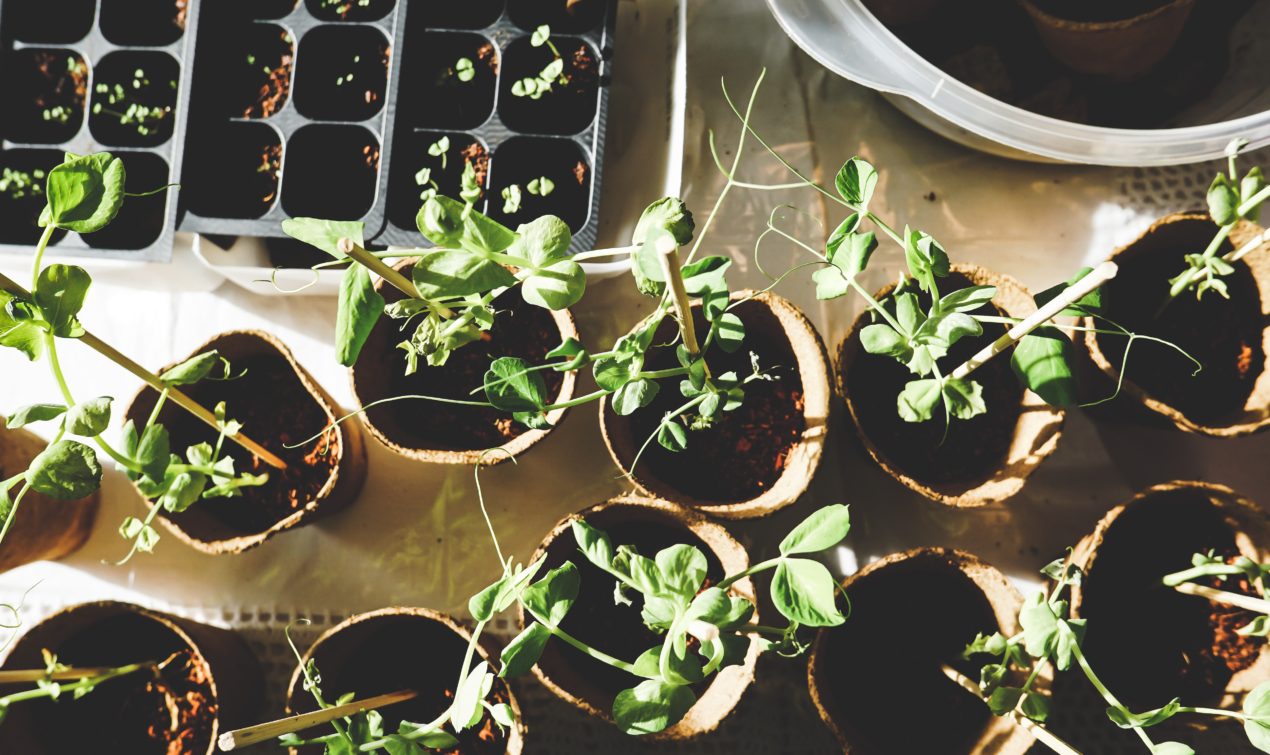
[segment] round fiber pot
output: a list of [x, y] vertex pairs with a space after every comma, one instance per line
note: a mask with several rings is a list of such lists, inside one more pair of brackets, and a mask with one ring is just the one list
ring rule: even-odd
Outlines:
[[[49, 497], [31, 490], [26, 494], [0, 547], [0, 573], [38, 560], [53, 560], [72, 553], [84, 544], [90, 535], [99, 504], [99, 490], [79, 500], [62, 500]], [[26, 470], [30, 463], [46, 446], [46, 442], [25, 429], [8, 430], [4, 427], [5, 421], [0, 417], [0, 481]], [[16, 496], [16, 487], [10, 496]]]
[[[856, 755], [890, 753], [1023, 755], [1034, 743], [1031, 736], [1008, 720], [993, 716], [983, 701], [946, 677], [940, 666], [949, 664], [977, 682], [979, 675], [977, 664], [960, 660], [963, 649], [981, 632], [1015, 635], [1022, 598], [1001, 573], [969, 553], [945, 548], [920, 548], [884, 557], [860, 570], [842, 583], [853, 608], [846, 624], [818, 631], [809, 661], [808, 678], [812, 699], [823, 721], [831, 729], [844, 751]], [[916, 726], [911, 719], [913, 709], [932, 716]], [[885, 647], [906, 648], [901, 654], [881, 651]]]
[[[796, 501], [807, 489], [818, 469], [828, 428], [831, 390], [824, 343], [808, 319], [789, 301], [771, 293], [733, 292], [732, 302], [743, 302], [731, 310], [745, 325], [745, 342], [731, 355], [711, 348], [708, 362], [714, 375], [734, 370], [741, 378], [752, 373], [751, 351], [763, 369], [779, 368], [777, 379], [746, 384], [744, 404], [732, 412], [722, 412], [710, 429], [689, 431], [686, 450], [673, 454], [653, 440], [634, 464], [640, 450], [666, 414], [684, 403], [677, 380], [662, 380], [655, 402], [626, 417], [616, 415], [606, 397], [600, 401], [601, 429], [613, 460], [641, 492], [719, 517], [737, 519], [765, 516]], [[671, 369], [680, 366], [671, 348], [653, 349], [645, 363], [645, 370]], [[653, 343], [667, 343], [676, 336], [677, 325], [670, 316], [660, 326]], [[696, 332], [704, 338], [709, 329], [699, 305], [693, 304]]]
[[[1184, 292], [1161, 310], [1169, 291], [1169, 280], [1186, 269], [1185, 254], [1203, 252], [1219, 229], [1206, 214], [1172, 214], [1157, 221], [1135, 241], [1113, 253], [1111, 259], [1119, 265], [1119, 275], [1103, 287], [1108, 317], [1131, 331], [1161, 338], [1180, 346], [1205, 366], [1197, 375], [1191, 361], [1167, 346], [1141, 341], [1132, 346], [1121, 394], [1147, 411], [1140, 413], [1161, 424], [1170, 424], [1182, 430], [1217, 437], [1233, 437], [1261, 431], [1270, 426], [1270, 294], [1270, 243], [1260, 245], [1234, 264], [1235, 272], [1226, 278], [1230, 299], [1211, 291], [1198, 301], [1193, 292]], [[1119, 380], [1128, 338], [1087, 332], [1083, 340], [1095, 365], [1113, 382]], [[1224, 254], [1254, 238], [1262, 229], [1250, 223], [1240, 223], [1218, 253]]]
[[[1072, 13], [1078, 17], [1066, 18], [1054, 14], [1054, 7], [1062, 7], [1063, 0], [1051, 0], [1039, 3], [1034, 0], [1018, 0], [1030, 17], [1046, 49], [1064, 65], [1079, 73], [1109, 76], [1123, 81], [1136, 78], [1150, 71], [1173, 49], [1195, 5], [1196, 0], [1175, 0], [1146, 4], [1138, 0], [1089, 0], [1078, 5], [1089, 12]], [[1123, 6], [1130, 16], [1117, 18], [1116, 6]], [[1137, 12], [1144, 5], [1152, 7], [1144, 12]]]
[[[635, 596], [635, 606], [619, 605], [613, 600], [614, 578], [582, 557], [571, 529], [573, 520], [582, 519], [608, 533], [614, 546], [631, 545], [650, 558], [666, 547], [681, 543], [695, 546], [707, 556], [709, 567], [706, 584], [717, 584], [727, 575], [739, 573], [750, 566], [745, 549], [720, 525], [707, 521], [701, 514], [670, 502], [621, 496], [583, 510], [560, 521], [543, 540], [532, 560], [545, 556], [544, 572], [570, 561], [580, 570], [581, 584], [578, 599], [560, 627], [588, 645], [630, 663], [663, 638], [645, 627], [640, 614], [641, 601]], [[556, 639], [551, 640], [533, 671], [540, 681], [563, 700], [596, 717], [611, 721], [611, 704], [620, 691], [636, 686], [642, 679], [613, 668]], [[753, 680], [759, 648], [753, 641], [743, 664], [727, 667], [694, 689], [698, 699], [680, 722], [648, 738], [682, 741], [714, 731], [733, 710]], [[754, 600], [753, 584], [748, 577], [732, 585], [731, 593]], [[522, 609], [519, 622], [522, 630], [527, 620]]]
[[[580, 337], [572, 316], [567, 310], [552, 311], [526, 303], [518, 291], [509, 290], [492, 302], [497, 314], [487, 338], [466, 345], [452, 352], [444, 366], [431, 367], [421, 360], [414, 375], [405, 375], [406, 361], [398, 344], [409, 339], [414, 330], [401, 331], [401, 323], [384, 315], [375, 325], [350, 372], [352, 390], [360, 407], [399, 396], [428, 396], [467, 401], [484, 401], [484, 393], [479, 390], [491, 362], [501, 356], [519, 357], [534, 366], [546, 362], [546, 354], [567, 339]], [[373, 406], [359, 415], [372, 436], [392, 450], [415, 461], [467, 465], [478, 463], [496, 464], [521, 454], [544, 438], [551, 429], [530, 430], [506, 413], [492, 408], [459, 406], [422, 399], [404, 399]], [[576, 373], [542, 372], [552, 403], [566, 402], [574, 397]], [[402, 293], [380, 279], [375, 288], [389, 304], [405, 297]], [[553, 427], [563, 419], [566, 408], [548, 412], [547, 420]], [[407, 259], [394, 267], [408, 278], [414, 264]], [[505, 451], [501, 454], [485, 454], [494, 447]]]
[[[219, 733], [250, 724], [262, 702], [263, 681], [258, 663], [244, 641], [233, 632], [120, 602], [96, 602], [72, 606], [31, 627], [15, 642], [0, 668], [8, 670], [44, 669], [43, 648], [57, 655], [60, 662], [73, 667], [114, 667], [150, 661], [163, 666], [156, 674], [142, 670], [107, 681], [76, 701], [68, 693], [55, 701], [29, 701], [12, 706], [0, 732], [0, 752], [28, 755], [62, 755], [66, 753], [127, 753], [131, 755], [209, 755], [215, 752]], [[33, 685], [0, 688], [0, 694], [12, 693]]]
[[[304, 655], [302, 664], [293, 672], [287, 693], [286, 711], [288, 716], [318, 709], [312, 694], [304, 689], [303, 666], [314, 660], [321, 676], [320, 687], [327, 702], [351, 692], [359, 700], [404, 689], [417, 690], [418, 697], [381, 708], [386, 733], [396, 733], [401, 722], [429, 723], [450, 705], [471, 634], [449, 616], [423, 608], [393, 607], [354, 616], [324, 633]], [[497, 678], [487, 700], [511, 705], [517, 724], [502, 732], [486, 712], [480, 724], [457, 735], [460, 745], [447, 752], [465, 755], [520, 755], [525, 734], [520, 707], [509, 685]], [[483, 637], [472, 663], [497, 657], [497, 652], [486, 645]], [[300, 733], [304, 736], [320, 736], [334, 731], [329, 724]], [[290, 749], [291, 754], [320, 754], [323, 748]]]
[[[206, 380], [180, 389], [209, 410], [223, 400], [227, 405], [227, 416], [244, 424], [241, 432], [287, 462], [287, 470], [276, 470], [227, 438], [221, 452], [234, 459], [236, 472], [267, 473], [270, 479], [263, 486], [242, 488], [239, 497], [202, 499], [180, 514], [160, 513], [159, 518], [170, 532], [197, 550], [211, 554], [238, 553], [253, 548], [279, 533], [312, 522], [348, 506], [360, 492], [366, 476], [366, 451], [360, 426], [348, 420], [330, 428], [318, 438], [298, 448], [285, 447], [321, 433], [341, 416], [336, 403], [275, 337], [257, 330], [229, 331], [212, 338], [190, 354], [195, 355], [214, 349], [231, 363], [231, 380]], [[168, 399], [160, 412], [160, 422], [169, 430], [172, 453], [184, 457], [187, 447], [204, 441], [215, 445], [218, 432]], [[143, 428], [157, 400], [158, 392], [145, 386], [127, 408], [126, 417]]]
[[[1161, 584], [1161, 577], [1190, 567], [1192, 554], [1212, 551], [1224, 557], [1246, 556], [1260, 563], [1270, 560], [1270, 521], [1258, 505], [1223, 486], [1199, 482], [1176, 481], [1149, 488], [1108, 513], [1072, 553], [1071, 559], [1085, 571], [1083, 583], [1072, 590], [1072, 616], [1089, 620], [1084, 649], [1101, 679], [1131, 710], [1147, 709], [1180, 696], [1186, 705], [1238, 705], [1247, 692], [1270, 677], [1270, 654], [1266, 654], [1264, 638], [1243, 638], [1233, 633], [1256, 615], [1176, 591]], [[1229, 591], [1248, 591], [1232, 579], [1216, 586]], [[1168, 627], [1167, 631], [1142, 631], [1142, 620], [1158, 627]]]
[[[886, 472], [907, 487], [937, 502], [958, 507], [974, 507], [1004, 500], [1019, 492], [1034, 469], [1056, 449], [1065, 414], [1022, 386], [1011, 368], [1009, 356], [1003, 353], [972, 373], [971, 378], [981, 384], [988, 411], [970, 420], [954, 420], [948, 430], [939, 415], [923, 423], [903, 422], [896, 409], [896, 399], [907, 382], [917, 377], [891, 357], [867, 353], [860, 342], [860, 331], [871, 322], [867, 311], [857, 319], [836, 353], [837, 387], [844, 398], [859, 437], [869, 454]], [[953, 265], [951, 274], [940, 282], [940, 294], [974, 285], [995, 285], [998, 295], [984, 308], [992, 314], [1022, 318], [1036, 310], [1030, 294], [1014, 279], [972, 266]], [[1005, 326], [985, 323], [983, 335], [960, 339], [939, 363], [945, 375], [1007, 330]], [[875, 296], [881, 302], [894, 291], [890, 285]], [[918, 295], [924, 312], [931, 301], [927, 294]]]

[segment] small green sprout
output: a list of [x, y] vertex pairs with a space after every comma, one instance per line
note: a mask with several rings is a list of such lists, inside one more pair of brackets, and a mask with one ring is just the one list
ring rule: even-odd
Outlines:
[[451, 145], [448, 135], [444, 135], [428, 146], [427, 153], [431, 156], [441, 158], [441, 169], [445, 170], [447, 166], [447, 155]]
[[502, 209], [503, 213], [509, 215], [517, 213], [521, 209], [522, 203], [522, 192], [519, 184], [512, 184], [501, 190], [501, 195], [504, 202]]
[[474, 62], [471, 58], [465, 57], [460, 57], [456, 62], [454, 68], [456, 78], [461, 82], [469, 82], [473, 80], [476, 74]]
[[544, 176], [531, 180], [527, 185], [527, 190], [532, 195], [544, 197], [549, 196], [555, 189], [555, 183], [550, 179]]

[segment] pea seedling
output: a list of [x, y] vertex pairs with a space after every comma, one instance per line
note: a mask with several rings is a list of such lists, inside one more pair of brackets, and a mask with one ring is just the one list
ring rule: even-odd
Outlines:
[[[1258, 613], [1247, 625], [1236, 630], [1238, 634], [1245, 636], [1270, 637], [1270, 590], [1267, 578], [1270, 574], [1270, 564], [1260, 564], [1242, 555], [1229, 561], [1210, 552], [1193, 554], [1190, 568], [1164, 576], [1162, 584], [1185, 594], [1195, 595], [1206, 599]], [[1231, 577], [1241, 577], [1261, 595], [1258, 597], [1216, 588], [1206, 584], [1198, 584], [1198, 580], [1215, 580], [1226, 583]]]
[[553, 58], [535, 77], [525, 77], [513, 83], [511, 93], [515, 96], [537, 100], [553, 90], [555, 86], [567, 86], [571, 77], [565, 70], [565, 62], [559, 50], [551, 40], [550, 25], [544, 24], [537, 27], [531, 35], [531, 46], [537, 48], [545, 46], [551, 51]]
[[[139, 68], [134, 71], [130, 89], [122, 83], [109, 84], [101, 81], [94, 87], [98, 97], [92, 108], [93, 114], [104, 114], [116, 118], [121, 125], [132, 125], [137, 133], [142, 136], [150, 135], [155, 125], [171, 116], [172, 110], [170, 105], [159, 107], [144, 105], [132, 99], [131, 92], [149, 86], [151, 82], [146, 75], [144, 69]], [[177, 81], [169, 80], [169, 88], [173, 90], [177, 89]]]
[[[1132, 730], [1150, 753], [1158, 755], [1194, 755], [1194, 750], [1180, 742], [1154, 742], [1145, 730], [1181, 713], [1239, 719], [1252, 746], [1263, 752], [1270, 752], [1270, 681], [1259, 685], [1245, 697], [1241, 711], [1185, 706], [1177, 697], [1161, 708], [1140, 713], [1133, 712], [1123, 705], [1096, 674], [1082, 648], [1088, 620], [1068, 618], [1068, 591], [1082, 579], [1082, 569], [1061, 559], [1048, 565], [1042, 572], [1055, 583], [1052, 589], [1032, 594], [1019, 613], [1020, 634], [1008, 638], [999, 633], [978, 636], [965, 648], [964, 657], [995, 656], [999, 661], [983, 665], [980, 673], [979, 690], [990, 710], [997, 716], [1020, 715], [1039, 725], [1047, 721], [1051, 712], [1049, 699], [1036, 689], [1036, 681], [1041, 671], [1050, 664], [1060, 671], [1070, 670], [1075, 665], [1107, 704], [1106, 715], [1119, 728]], [[1021, 686], [1011, 686], [1007, 682], [1012, 673], [1025, 678]], [[1056, 752], [1066, 752], [1043, 739]]]
[[[54, 229], [90, 234], [112, 222], [126, 196], [124, 163], [107, 152], [87, 156], [67, 155], [66, 161], [49, 171], [46, 190], [47, 204], [39, 221], [44, 230], [33, 257], [31, 293], [0, 274], [0, 345], [18, 350], [31, 361], [45, 361], [61, 400], [18, 408], [6, 421], [10, 429], [38, 422], [58, 421], [55, 437], [26, 470], [0, 482], [0, 542], [8, 532], [26, 494], [32, 490], [57, 499], [79, 499], [99, 488], [103, 471], [93, 444], [118, 464], [152, 503], [145, 521], [127, 516], [119, 533], [133, 545], [120, 564], [139, 551], [151, 552], [160, 537], [151, 525], [159, 510], [178, 513], [202, 498], [237, 496], [244, 487], [264, 484], [268, 476], [235, 473], [233, 458], [220, 455], [227, 437], [279, 469], [286, 464], [239, 432], [242, 427], [227, 416], [223, 403], [212, 413], [187, 397], [178, 388], [210, 377], [219, 369], [221, 378], [229, 377], [229, 365], [215, 352], [200, 354], [157, 377], [88, 332], [78, 318], [91, 284], [91, 276], [81, 266], [41, 263]], [[76, 401], [58, 357], [59, 340], [78, 339], [161, 392], [154, 411], [141, 429], [130, 421], [123, 427], [123, 445], [117, 448], [102, 436], [110, 424], [113, 399], [106, 396]], [[215, 447], [204, 443], [188, 448], [184, 459], [170, 452], [169, 431], [158, 421], [159, 409], [169, 399], [220, 431]]]
[[72, 668], [59, 662], [57, 657], [45, 648], [42, 653], [45, 664], [45, 669], [33, 670], [0, 671], [0, 684], [34, 683], [33, 688], [11, 693], [0, 697], [0, 724], [4, 720], [11, 706], [22, 702], [44, 699], [56, 701], [66, 694], [76, 701], [87, 695], [103, 683], [113, 679], [144, 671], [159, 672], [168, 661], [161, 664], [150, 662], [130, 664], [114, 668]]

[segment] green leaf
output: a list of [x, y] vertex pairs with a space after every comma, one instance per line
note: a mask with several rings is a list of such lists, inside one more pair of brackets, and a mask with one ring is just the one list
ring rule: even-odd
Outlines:
[[[1196, 755], [1195, 751], [1188, 745], [1174, 741], [1154, 743], [1151, 749], [1152, 755]], [[1270, 752], [1270, 749], [1261, 748], [1266, 752]]]
[[776, 569], [770, 587], [771, 597], [778, 611], [788, 619], [802, 625], [819, 627], [840, 625], [846, 620], [836, 605], [837, 585], [827, 568], [818, 562], [807, 559], [788, 558], [782, 560]]
[[478, 621], [486, 621], [505, 610], [518, 600], [526, 586], [533, 578], [544, 563], [544, 559], [540, 558], [526, 568], [517, 567], [513, 572], [506, 573], [498, 580], [470, 598], [468, 606], [470, 614]]
[[[295, 239], [309, 244], [337, 259], [344, 259], [345, 255], [338, 248], [341, 239], [348, 238], [359, 246], [364, 246], [364, 223], [359, 221], [346, 221], [328, 220], [305, 217], [283, 219], [281, 226], [284, 232]], [[362, 267], [354, 264], [350, 269]]]
[[63, 404], [34, 404], [21, 407], [8, 417], [6, 425], [8, 429], [17, 429], [36, 422], [46, 421], [57, 418], [68, 410]]
[[1238, 192], [1229, 178], [1224, 174], [1219, 173], [1210, 186], [1207, 193], [1207, 202], [1210, 215], [1214, 223], [1220, 226], [1227, 225], [1234, 222], [1238, 219], [1237, 208], [1239, 204], [1239, 197]]
[[636, 659], [633, 664], [632, 674], [649, 679], [655, 679], [659, 680], [661, 677], [660, 664], [660, 657], [662, 650], [662, 645], [657, 645], [647, 650]]
[[488, 401], [500, 410], [508, 412], [541, 412], [547, 404], [547, 389], [544, 380], [538, 372], [530, 372], [528, 363], [521, 359], [513, 357], [500, 357], [492, 362], [484, 377], [484, 389]]
[[557, 626], [565, 617], [577, 598], [580, 587], [580, 573], [571, 562], [565, 562], [562, 566], [551, 570], [541, 579], [527, 588], [521, 599], [525, 607], [535, 616], [553, 626]]
[[52, 169], [48, 174], [46, 192], [48, 203], [40, 217], [39, 224], [42, 228], [51, 225], [78, 233], [92, 233], [109, 224], [117, 214], [123, 202], [126, 175], [123, 162], [108, 153], [102, 152], [80, 157], [67, 152], [66, 161]]
[[512, 678], [528, 672], [538, 661], [551, 635], [550, 631], [541, 623], [533, 622], [512, 640], [503, 650], [500, 657], [501, 668], [499, 676], [503, 678]]
[[880, 355], [891, 356], [904, 364], [913, 358], [913, 349], [908, 340], [889, 325], [884, 323], [876, 323], [865, 326], [861, 331], [860, 336], [862, 345], [868, 353]]
[[1263, 752], [1270, 753], [1270, 682], [1263, 682], [1256, 687], [1245, 697], [1242, 707], [1243, 713], [1251, 718], [1244, 721], [1244, 730], [1251, 744]]
[[612, 404], [614, 411], [621, 416], [628, 416], [641, 408], [649, 406], [654, 400], [659, 391], [659, 386], [656, 382], [646, 379], [640, 379], [627, 382], [621, 385], [613, 395]]
[[639, 245], [649, 240], [649, 233], [654, 230], [663, 230], [669, 232], [678, 246], [683, 246], [691, 242], [695, 229], [695, 224], [692, 214], [682, 200], [676, 197], [664, 197], [653, 202], [645, 209], [636, 225], [632, 238], [632, 244]]
[[1050, 714], [1050, 706], [1048, 698], [1039, 693], [1030, 693], [1023, 700], [1020, 710], [1026, 717], [1039, 723], [1046, 723]]
[[639, 371], [642, 366], [642, 359], [634, 360], [617, 357], [606, 357], [595, 361], [593, 368], [593, 376], [599, 388], [608, 391], [615, 391], [630, 380], [635, 372]]
[[158, 500], [158, 504], [171, 513], [179, 513], [184, 511], [201, 497], [208, 481], [205, 475], [195, 472], [180, 472], [174, 476], [167, 490]]
[[936, 279], [947, 276], [950, 271], [950, 263], [947, 254], [934, 238], [923, 232], [906, 228], [904, 236], [905, 240], [905, 258], [910, 273], [923, 291], [932, 291], [936, 285]]
[[151, 553], [160, 538], [158, 532], [152, 527], [146, 524], [141, 520], [131, 516], [127, 516], [122, 521], [118, 531], [122, 538], [135, 542], [138, 552]]
[[463, 232], [463, 217], [466, 205], [439, 195], [434, 195], [427, 200], [420, 209], [416, 217], [417, 226], [424, 237], [437, 246], [453, 248], [458, 246]]
[[994, 286], [971, 286], [947, 294], [936, 305], [937, 310], [942, 313], [956, 312], [963, 313], [970, 313], [990, 303], [996, 294], [997, 290]]
[[986, 412], [987, 408], [982, 396], [982, 385], [971, 379], [950, 378], [943, 380], [942, 391], [943, 399], [950, 414], [959, 419], [968, 420]]
[[[160, 380], [170, 386], [179, 386], [193, 384], [205, 379], [217, 365], [226, 363], [217, 350], [211, 350], [197, 355], [163, 372], [160, 376]], [[229, 372], [226, 367], [225, 372]]]
[[33, 320], [34, 310], [30, 304], [21, 301], [4, 291], [0, 291], [0, 346], [14, 348], [26, 355], [29, 360], [34, 361], [42, 356], [44, 349], [44, 330]]
[[655, 562], [665, 588], [679, 595], [691, 598], [697, 593], [705, 579], [708, 569], [707, 557], [697, 548], [683, 543], [669, 546], [655, 554]]
[[866, 211], [875, 190], [878, 179], [878, 174], [875, 168], [868, 162], [858, 157], [853, 157], [846, 162], [839, 171], [835, 180], [835, 185], [840, 196], [849, 203], [855, 206], [861, 211]]
[[1077, 386], [1073, 368], [1075, 361], [1075, 352], [1072, 343], [1063, 332], [1054, 326], [1046, 325], [1035, 330], [1017, 343], [1011, 355], [1010, 363], [1018, 379], [1051, 406], [1069, 406], [1077, 402]]
[[480, 720], [482, 711], [481, 703], [491, 689], [494, 677], [488, 670], [488, 663], [481, 660], [468, 674], [455, 694], [455, 698], [450, 711], [450, 722], [455, 731], [462, 731], [475, 725]]
[[87, 437], [94, 437], [105, 431], [109, 425], [111, 414], [111, 406], [113, 401], [112, 397], [99, 397], [79, 403], [68, 411], [64, 425], [69, 434]]
[[490, 714], [496, 723], [504, 727], [510, 727], [515, 725], [515, 715], [511, 706], [506, 703], [497, 703], [489, 707]]
[[744, 324], [740, 317], [730, 312], [725, 312], [712, 322], [711, 329], [711, 334], [714, 340], [725, 353], [735, 353], [743, 344], [745, 336], [745, 329]]
[[85, 332], [76, 317], [81, 310], [92, 280], [90, 275], [82, 267], [60, 264], [51, 264], [40, 272], [33, 298], [57, 337], [76, 338]]
[[796, 526], [780, 543], [779, 552], [784, 556], [820, 552], [836, 546], [844, 540], [850, 529], [849, 506], [842, 504], [834, 504], [822, 508], [813, 513]]
[[448, 750], [459, 745], [458, 740], [447, 732], [438, 728], [430, 729], [426, 726], [402, 721], [400, 725], [398, 734], [404, 737], [409, 737], [425, 747], [437, 750]]
[[929, 346], [937, 346], [944, 352], [962, 338], [981, 335], [983, 331], [982, 325], [975, 318], [960, 312], [941, 313], [925, 322], [922, 329], [922, 340]]
[[566, 259], [557, 261], [543, 267], [535, 269], [523, 278], [522, 285], [522, 295], [525, 301], [533, 305], [556, 311], [564, 309], [577, 303], [585, 293], [587, 278], [581, 266], [571, 260]]
[[1019, 688], [1001, 686], [993, 690], [986, 700], [986, 704], [995, 716], [1007, 716], [1018, 704], [1023, 695], [1023, 690]]
[[816, 270], [811, 277], [816, 285], [815, 295], [818, 300], [830, 300], [841, 297], [850, 291], [850, 284], [839, 269], [834, 266], [830, 265]]
[[339, 364], [352, 367], [356, 362], [361, 350], [379, 318], [383, 314], [386, 302], [383, 296], [375, 290], [369, 271], [361, 265], [352, 265], [344, 272], [339, 296], [336, 329], [336, 351]]
[[537, 266], [545, 265], [558, 260], [567, 258], [572, 236], [568, 225], [558, 217], [549, 215], [537, 218], [529, 223], [520, 225], [517, 230], [517, 237], [508, 249], [508, 255], [526, 258]]
[[93, 450], [84, 444], [70, 440], [62, 440], [48, 446], [32, 460], [27, 472], [27, 481], [35, 491], [56, 499], [71, 500], [85, 497], [100, 488], [102, 469]]
[[649, 679], [630, 689], [624, 690], [618, 694], [613, 703], [612, 716], [619, 729], [630, 735], [639, 735], [659, 732], [679, 722], [696, 701], [696, 696], [688, 686], [673, 685], [657, 680]]
[[667, 421], [659, 426], [657, 438], [659, 444], [668, 451], [679, 453], [687, 448], [687, 434], [683, 426], [677, 422]]
[[[1096, 288], [1061, 311], [1057, 316], [1064, 317], [1078, 317], [1101, 312], [1103, 305], [1102, 288]], [[1051, 287], [1035, 295], [1034, 300], [1038, 308], [1043, 306], [1092, 272], [1093, 268], [1084, 267], [1066, 282]]]
[[907, 422], [918, 422], [931, 420], [934, 408], [940, 404], [942, 393], [940, 381], [934, 378], [928, 378], [908, 382], [897, 398], [897, 406], [900, 417]]
[[700, 297], [713, 293], [727, 292], [726, 273], [732, 263], [730, 259], [716, 255], [707, 257], [682, 267], [682, 274], [686, 291], [690, 297]]
[[603, 531], [593, 527], [582, 519], [575, 519], [571, 524], [571, 530], [580, 549], [589, 561], [602, 569], [608, 569], [614, 558], [614, 549], [608, 535]]
[[147, 426], [142, 435], [137, 448], [136, 459], [145, 474], [153, 480], [158, 481], [163, 480], [168, 466], [171, 460], [169, 434], [165, 427], [157, 424]]
[[843, 220], [830, 235], [826, 243], [826, 257], [831, 261], [842, 245], [850, 235], [857, 231], [861, 222], [861, 217], [859, 213], [852, 213]]
[[1024, 646], [1028, 654], [1036, 659], [1048, 656], [1055, 648], [1057, 641], [1059, 617], [1042, 592], [1037, 592], [1028, 597], [1019, 615], [1019, 621], [1024, 633]]
[[422, 253], [417, 259], [412, 270], [413, 281], [420, 295], [426, 298], [454, 297], [485, 293], [495, 289], [515, 285], [516, 277], [501, 265], [474, 252], [462, 250], [437, 250]]
[[1147, 728], [1159, 724], [1177, 714], [1182, 706], [1179, 698], [1174, 698], [1164, 706], [1137, 715], [1125, 709], [1113, 706], [1106, 709], [1106, 713], [1109, 719], [1119, 727], [1124, 729], [1133, 728]]
[[846, 278], [853, 278], [865, 270], [871, 256], [877, 247], [876, 235], [872, 232], [850, 233], [841, 239], [837, 247], [833, 245], [834, 238], [831, 236], [829, 247], [830, 252], [829, 261], [840, 270]]

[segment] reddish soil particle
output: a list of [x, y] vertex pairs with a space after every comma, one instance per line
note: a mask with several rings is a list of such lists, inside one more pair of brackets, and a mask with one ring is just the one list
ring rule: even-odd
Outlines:
[[579, 160], [574, 167], [572, 172], [579, 186], [585, 185], [588, 168], [586, 164], [583, 161]]
[[499, 61], [494, 46], [490, 43], [484, 43], [478, 48], [476, 53], [478, 60], [486, 65], [492, 73], [497, 74], [499, 69]]
[[[1200, 650], [1201, 661], [1186, 670], [1193, 668], [1200, 673], [1209, 672], [1199, 682], [1210, 688], [1224, 683], [1224, 678], [1214, 678], [1213, 669], [1217, 669], [1221, 677], [1241, 671], [1252, 666], [1256, 661], [1265, 643], [1265, 638], [1241, 636], [1235, 631], [1245, 626], [1258, 615], [1254, 612], [1210, 600], [1209, 622], [1213, 630], [1211, 646]], [[1207, 581], [1208, 585], [1215, 588], [1256, 597], [1261, 597], [1245, 578], [1222, 580], [1214, 578]], [[1235, 557], [1230, 557], [1226, 561], [1233, 562]]]
[[374, 144], [368, 144], [363, 147], [362, 152], [365, 158], [365, 165], [373, 171], [378, 170], [380, 155], [380, 150], [378, 146]]
[[175, 10], [175, 14], [172, 22], [183, 32], [186, 28], [188, 9], [188, 0], [175, 0], [174, 4]]
[[244, 110], [243, 117], [248, 118], [267, 118], [277, 113], [284, 106], [290, 95], [292, 60], [292, 55], [284, 55], [279, 64], [271, 69], [267, 79], [261, 86], [255, 102]]
[[460, 151], [465, 163], [472, 164], [477, 185], [483, 188], [486, 184], [489, 167], [489, 155], [483, 145], [474, 141]]
[[86, 63], [79, 58], [73, 66], [67, 65], [67, 54], [41, 51], [34, 54], [34, 59], [41, 74], [48, 82], [48, 87], [34, 98], [36, 106], [42, 108], [50, 108], [60, 105], [76, 107], [83, 107], [87, 94], [88, 72]]
[[164, 755], [194, 755], [198, 753], [200, 744], [209, 740], [216, 715], [215, 707], [211, 699], [209, 681], [203, 661], [188, 650], [172, 656], [159, 679], [148, 680], [138, 699], [143, 702], [147, 699], [160, 701], [153, 709], [154, 722], [145, 730], [150, 739], [164, 747]]

